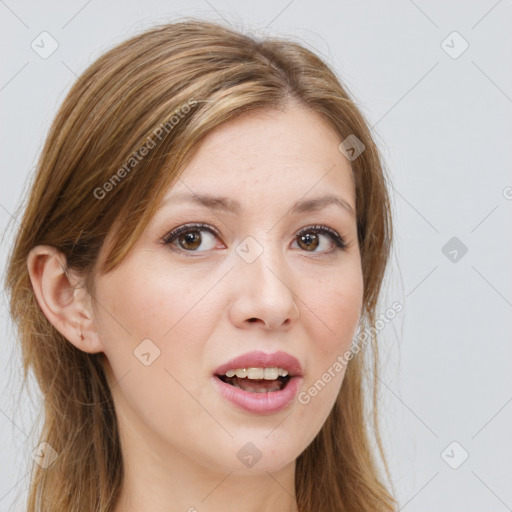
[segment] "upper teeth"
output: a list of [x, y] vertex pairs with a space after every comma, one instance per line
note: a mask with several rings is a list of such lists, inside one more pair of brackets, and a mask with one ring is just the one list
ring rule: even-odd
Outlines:
[[234, 377], [235, 375], [240, 378], [258, 379], [273, 380], [277, 379], [279, 376], [284, 377], [288, 376], [288, 371], [282, 368], [278, 367], [273, 367], [269, 368], [248, 368], [230, 369], [224, 374], [228, 377]]

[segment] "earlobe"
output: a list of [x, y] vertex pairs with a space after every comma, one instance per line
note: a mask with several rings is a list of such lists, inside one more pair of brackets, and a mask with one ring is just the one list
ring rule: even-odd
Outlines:
[[85, 289], [78, 287], [79, 280], [66, 267], [66, 256], [53, 247], [44, 245], [33, 247], [27, 258], [27, 266], [35, 296], [44, 315], [61, 334], [80, 350], [91, 353], [103, 352], [103, 348], [95, 325], [88, 295]]

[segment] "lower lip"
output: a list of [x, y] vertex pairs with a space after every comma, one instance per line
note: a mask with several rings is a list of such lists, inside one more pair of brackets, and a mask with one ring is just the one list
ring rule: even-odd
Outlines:
[[265, 393], [255, 393], [247, 392], [239, 388], [224, 382], [219, 377], [213, 376], [214, 384], [223, 396], [237, 407], [251, 413], [258, 414], [270, 414], [278, 412], [288, 407], [295, 398], [297, 394], [303, 377], [295, 376], [290, 379], [284, 389], [278, 391]]

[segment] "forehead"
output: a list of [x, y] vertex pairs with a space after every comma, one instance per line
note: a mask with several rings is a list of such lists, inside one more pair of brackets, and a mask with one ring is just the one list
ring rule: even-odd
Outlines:
[[282, 110], [258, 111], [247, 113], [218, 127], [204, 139], [198, 151], [190, 161], [177, 182], [170, 188], [168, 196], [212, 193], [235, 198], [243, 205], [244, 201], [275, 202], [290, 196], [307, 197], [334, 192], [355, 209], [354, 198], [354, 182], [350, 163], [338, 149], [341, 139], [320, 115], [306, 108], [294, 106]]

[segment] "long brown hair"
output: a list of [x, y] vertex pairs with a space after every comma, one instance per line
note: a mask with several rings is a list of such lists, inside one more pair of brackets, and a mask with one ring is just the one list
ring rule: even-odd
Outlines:
[[[112, 511], [123, 483], [123, 462], [114, 406], [101, 361], [102, 354], [88, 354], [76, 348], [47, 320], [36, 300], [27, 269], [27, 257], [33, 246], [47, 244], [64, 253], [68, 267], [83, 276], [88, 290], [93, 294], [93, 272], [108, 272], [118, 265], [141, 235], [163, 195], [193, 155], [202, 138], [224, 122], [251, 110], [281, 108], [293, 100], [320, 114], [340, 137], [340, 142], [353, 134], [366, 146], [362, 154], [351, 162], [356, 188], [357, 225], [364, 283], [363, 320], [368, 327], [375, 324], [376, 308], [390, 250], [392, 232], [390, 206], [382, 162], [365, 119], [336, 76], [320, 58], [299, 44], [283, 39], [257, 39], [214, 23], [190, 19], [155, 27], [113, 48], [91, 64], [72, 87], [56, 116], [46, 140], [10, 256], [6, 278], [11, 310], [22, 346], [25, 380], [32, 369], [44, 396], [44, 423], [40, 439], [49, 443], [60, 455], [47, 470], [34, 464], [28, 499], [28, 512]], [[365, 348], [350, 360], [338, 398], [319, 434], [297, 459], [295, 483], [298, 507], [301, 512], [340, 511], [360, 512], [395, 511], [395, 501], [383, 481], [378, 465], [378, 454], [390, 479], [379, 433], [377, 380], [378, 352], [374, 330], [367, 348], [373, 353], [372, 365], [364, 361]], [[113, 234], [111, 250], [102, 269], [94, 267], [107, 234]], [[372, 403], [367, 402], [363, 387], [366, 378], [372, 378]], [[157, 144], [139, 160], [141, 148], [151, 140]], [[368, 424], [367, 409], [373, 420]]]

